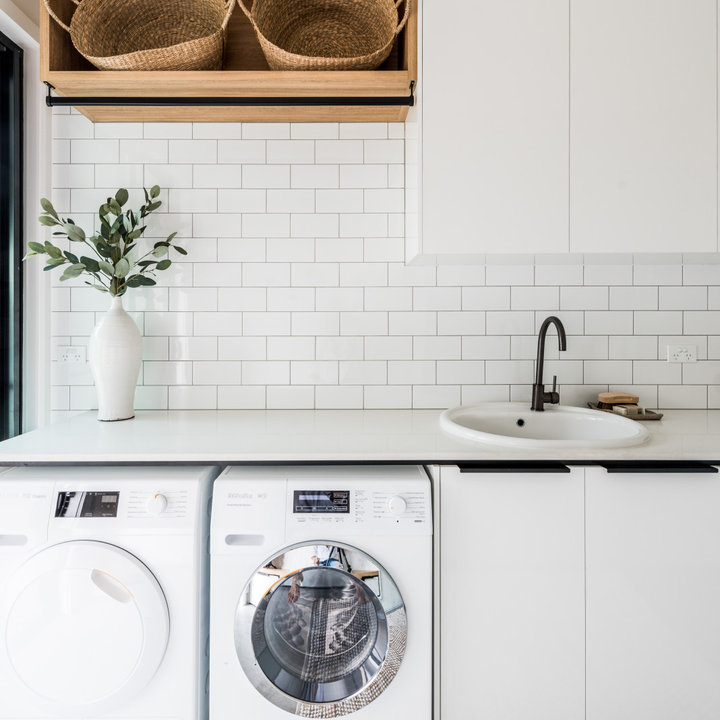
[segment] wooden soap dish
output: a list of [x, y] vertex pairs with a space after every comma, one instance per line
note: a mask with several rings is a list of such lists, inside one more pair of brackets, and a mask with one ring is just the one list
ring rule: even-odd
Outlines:
[[[635, 417], [629, 417], [629, 419], [640, 421], [646, 421], [661, 420], [664, 414], [662, 413], [646, 409], [643, 415]], [[621, 417], [627, 417], [614, 412], [612, 409], [606, 408], [600, 408], [596, 402], [588, 402], [587, 404], [589, 408], [602, 412], [606, 412]]]

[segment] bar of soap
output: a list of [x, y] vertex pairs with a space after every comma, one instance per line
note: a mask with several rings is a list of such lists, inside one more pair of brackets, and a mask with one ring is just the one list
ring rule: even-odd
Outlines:
[[612, 407], [613, 412], [628, 417], [639, 417], [645, 415], [645, 410], [644, 408], [634, 404], [619, 404]]
[[598, 402], [604, 405], [629, 404], [637, 404], [639, 401], [639, 396], [630, 393], [612, 392], [603, 392], [598, 394]]

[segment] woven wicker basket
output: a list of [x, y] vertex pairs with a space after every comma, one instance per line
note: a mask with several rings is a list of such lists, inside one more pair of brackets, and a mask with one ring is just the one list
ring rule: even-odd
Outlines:
[[374, 70], [389, 56], [396, 38], [406, 24], [411, 11], [412, 0], [405, 0], [404, 16], [399, 21], [398, 8], [403, 0], [293, 0], [255, 0], [250, 12], [242, 0], [237, 0], [238, 5], [249, 19], [255, 31], [269, 65], [274, 70]]
[[73, 0], [77, 7], [68, 26], [59, 19], [50, 6], [49, 0], [43, 0], [49, 15], [68, 32], [77, 51], [100, 70], [218, 70], [222, 68], [225, 31], [235, 4], [233, 0], [189, 0]]

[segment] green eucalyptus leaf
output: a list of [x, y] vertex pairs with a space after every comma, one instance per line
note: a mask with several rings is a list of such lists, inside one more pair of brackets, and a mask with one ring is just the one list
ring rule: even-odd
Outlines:
[[32, 251], [28, 251], [22, 259], [23, 261], [27, 260], [27, 259], [38, 255], [38, 253]]
[[66, 268], [59, 280], [63, 281], [77, 277], [83, 272], [85, 271], [85, 265], [78, 263], [80, 264], [73, 264]]
[[157, 185], [153, 185], [150, 191], [150, 194], [151, 198], [155, 198], [159, 196], [160, 192], [160, 187]]
[[46, 198], [41, 198], [40, 203], [43, 210], [50, 215], [57, 219], [58, 217], [57, 213], [54, 208], [53, 204]]
[[68, 237], [71, 241], [80, 242], [85, 241], [86, 237], [84, 230], [68, 220], [64, 227]]
[[85, 284], [90, 286], [101, 292], [106, 293], [108, 292], [107, 288], [106, 288], [101, 285], [96, 284], [85, 280]]
[[177, 234], [177, 231], [172, 233], [167, 237], [166, 241], [169, 243], [175, 238], [178, 233]]
[[99, 272], [100, 268], [98, 261], [90, 257], [82, 256], [80, 260], [90, 272]]
[[76, 264], [80, 262], [80, 260], [73, 253], [66, 251], [64, 254], [65, 256], [71, 263]]
[[47, 254], [52, 258], [58, 258], [62, 256], [62, 252], [60, 249], [48, 242], [46, 242], [44, 249]]
[[54, 218], [50, 216], [46, 215], [40, 215], [38, 218], [39, 223], [44, 226], [48, 227], [58, 225], [58, 221]]
[[115, 199], [119, 206], [123, 206], [128, 200], [129, 196], [128, 190], [124, 188], [120, 188], [115, 195]]
[[52, 267], [56, 267], [66, 263], [66, 259], [62, 257], [58, 258], [49, 258], [46, 262], [46, 266]]
[[115, 277], [122, 279], [127, 275], [130, 269], [130, 264], [126, 258], [121, 258], [116, 262], [115, 267]]
[[112, 277], [115, 275], [115, 270], [114, 266], [110, 263], [105, 261], [100, 261], [98, 264], [100, 271], [104, 272], [107, 276]]
[[42, 254], [46, 252], [45, 246], [43, 244], [36, 242], [32, 241], [28, 243], [28, 248], [37, 254]]
[[168, 254], [168, 249], [165, 245], [161, 245], [152, 250], [152, 255], [157, 258], [161, 258]]
[[139, 262], [138, 261], [138, 266], [141, 267], [147, 267], [151, 265], [156, 264], [157, 261], [149, 260], [144, 260]]
[[116, 198], [109, 198], [107, 204], [110, 208], [111, 212], [117, 216], [121, 215], [122, 211], [121, 207], [115, 199]]
[[162, 205], [162, 201], [157, 201], [148, 205], [148, 212], [152, 212], [156, 210]]
[[111, 258], [111, 249], [107, 243], [97, 243], [97, 250], [100, 255], [106, 258]]
[[155, 243], [154, 244], [153, 248], [164, 247], [169, 247], [170, 243], [166, 241], [159, 241]]
[[186, 250], [183, 248], [179, 246], [173, 246], [176, 251], [182, 255], [186, 256], [188, 254]]
[[162, 271], [167, 269], [171, 266], [172, 262], [170, 259], [164, 259], [157, 263], [156, 269]]
[[144, 276], [140, 275], [142, 276], [138, 276], [140, 279], [140, 285], [145, 286], [153, 286], [157, 284], [155, 280], [151, 278]]

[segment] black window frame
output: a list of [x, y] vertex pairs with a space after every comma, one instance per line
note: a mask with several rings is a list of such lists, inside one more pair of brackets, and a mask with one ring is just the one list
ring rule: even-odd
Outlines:
[[23, 107], [24, 101], [23, 50], [9, 38], [0, 32], [0, 440], [19, 434], [22, 430], [22, 340], [23, 276], [22, 259], [24, 252], [24, 118]]

